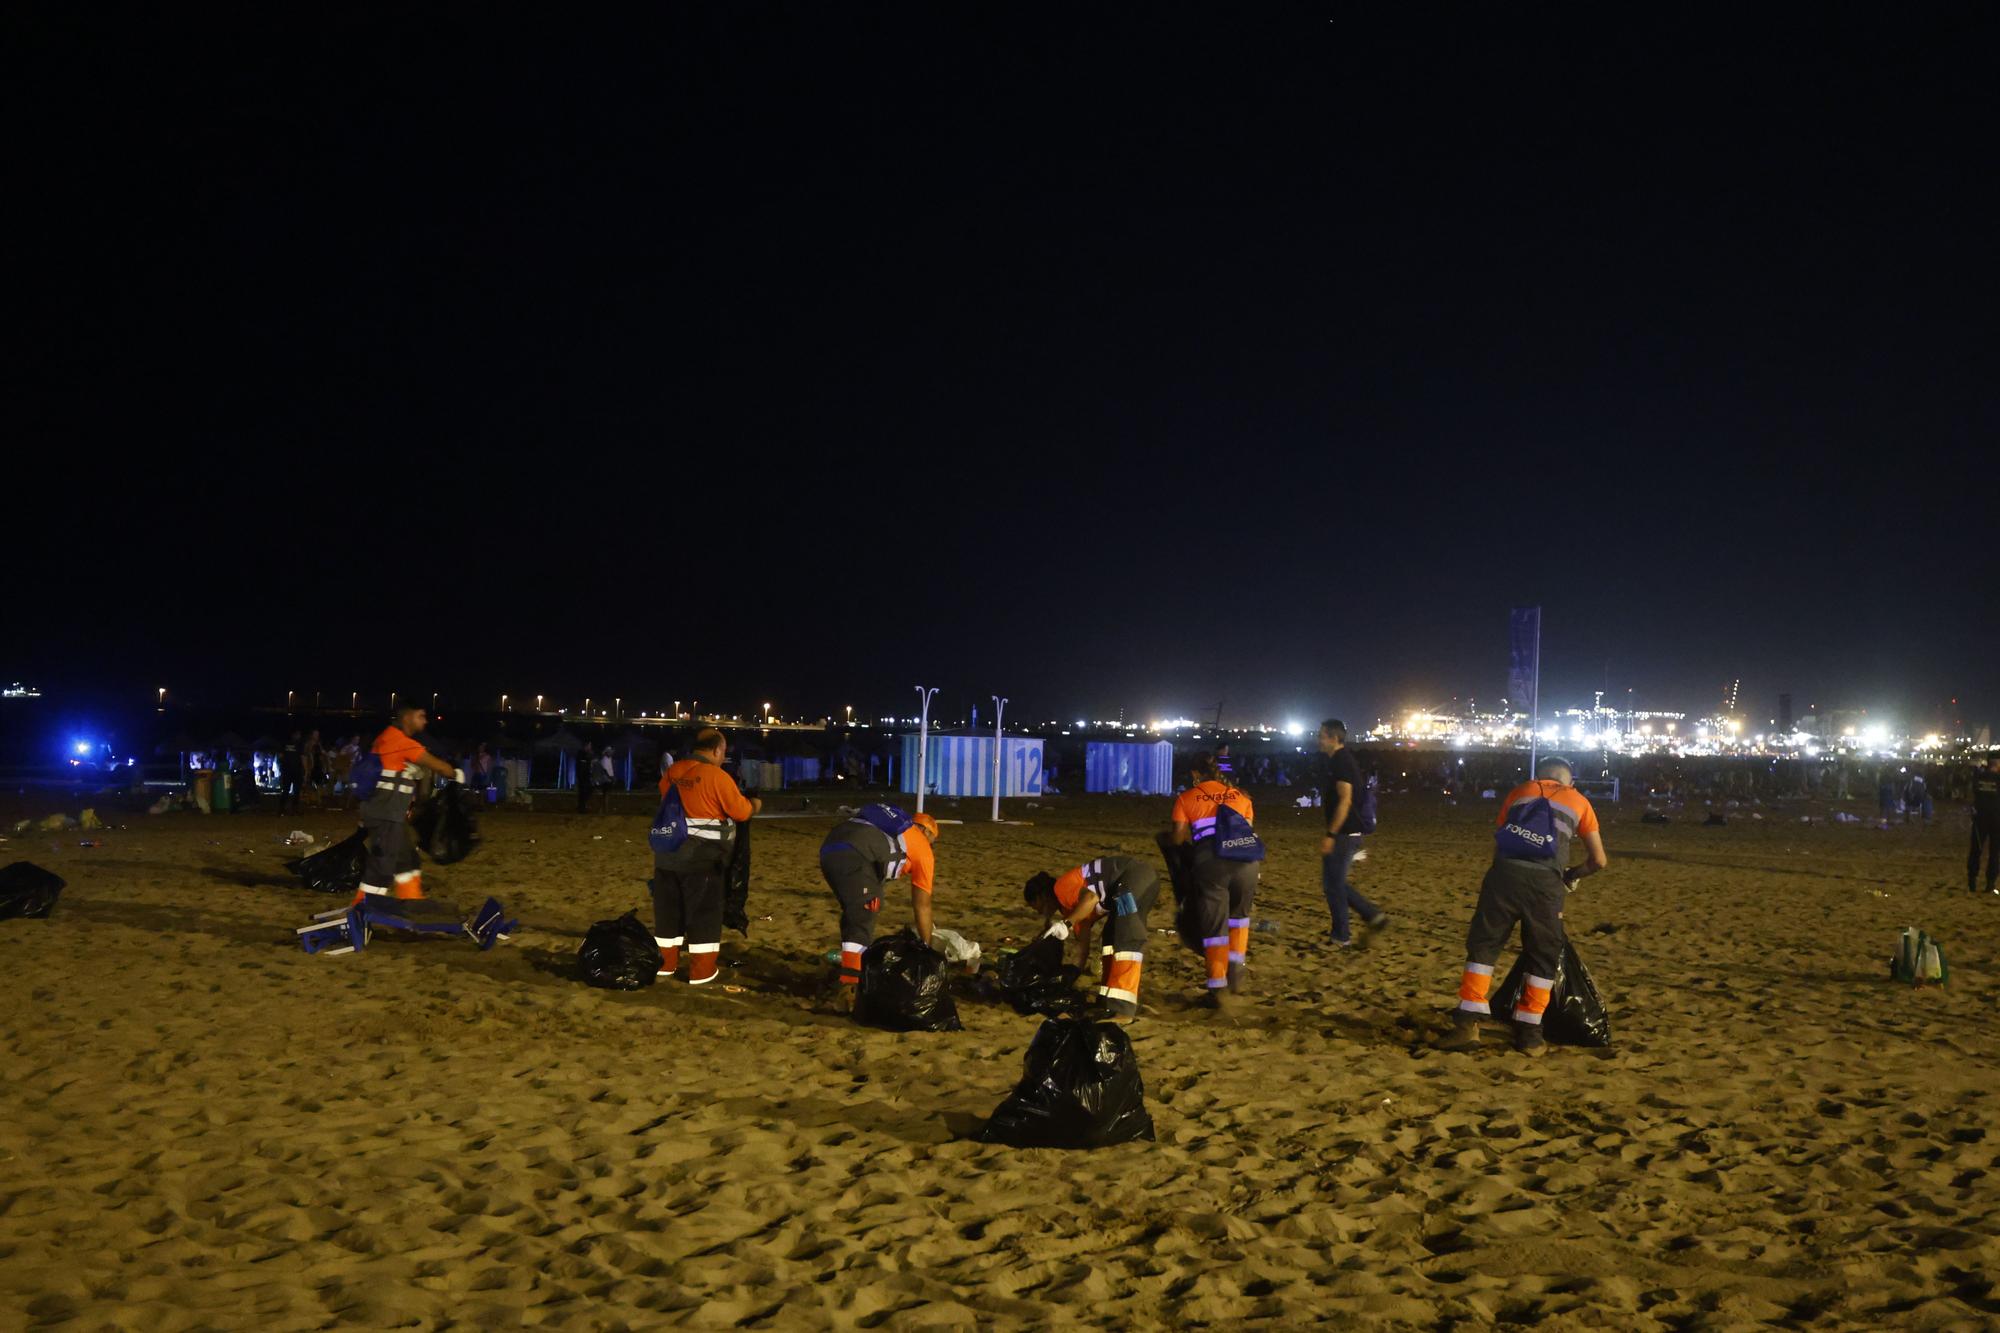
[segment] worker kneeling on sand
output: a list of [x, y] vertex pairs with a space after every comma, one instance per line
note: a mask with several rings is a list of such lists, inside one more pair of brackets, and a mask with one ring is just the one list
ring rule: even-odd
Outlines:
[[751, 819], [761, 808], [761, 800], [745, 797], [730, 774], [722, 767], [727, 745], [720, 730], [705, 728], [696, 735], [690, 756], [669, 766], [660, 780], [662, 807], [651, 835], [656, 869], [650, 884], [655, 916], [655, 941], [661, 956], [658, 977], [675, 977], [683, 950], [689, 955], [688, 984], [706, 984], [717, 977], [725, 901], [725, 874], [739, 823]]
[[931, 940], [937, 822], [928, 813], [909, 814], [897, 807], [872, 803], [831, 829], [818, 852], [821, 872], [839, 905], [840, 928], [837, 1002], [842, 1009], [852, 1009], [861, 971], [862, 956], [872, 941], [884, 886], [905, 875], [910, 881], [912, 914], [917, 935], [928, 945]]
[[376, 737], [367, 755], [355, 765], [352, 776], [360, 805], [361, 822], [366, 834], [366, 857], [355, 902], [360, 904], [372, 896], [406, 901], [424, 899], [418, 851], [408, 825], [411, 803], [424, 770], [463, 783], [464, 773], [434, 756], [416, 739], [428, 727], [425, 709], [407, 705], [396, 709], [392, 723]]
[[1176, 798], [1168, 841], [1175, 846], [1193, 845], [1192, 872], [1198, 896], [1199, 923], [1206, 966], [1206, 1000], [1212, 1008], [1225, 1008], [1226, 995], [1243, 991], [1253, 902], [1265, 849], [1253, 831], [1254, 808], [1247, 794], [1222, 782], [1214, 754], [1198, 752], [1190, 763], [1194, 784]]
[[1094, 859], [1057, 877], [1041, 872], [1026, 882], [1024, 896], [1028, 906], [1044, 913], [1044, 934], [1078, 941], [1078, 964], [1088, 975], [1090, 939], [1097, 922], [1108, 918], [1101, 954], [1099, 994], [1109, 1018], [1126, 1023], [1136, 1016], [1147, 933], [1147, 917], [1158, 895], [1159, 875], [1138, 859], [1112, 856]]
[[[1496, 819], [1494, 860], [1483, 881], [1467, 942], [1467, 956], [1451, 1033], [1440, 1044], [1447, 1050], [1471, 1049], [1479, 1044], [1479, 1023], [1491, 1014], [1488, 999], [1495, 962], [1518, 920], [1522, 928], [1523, 992], [1514, 1015], [1517, 1050], [1534, 1057], [1547, 1052], [1541, 1027], [1565, 945], [1564, 896], [1577, 881], [1604, 869], [1608, 864], [1597, 817], [1588, 799], [1574, 789], [1568, 760], [1552, 755], [1538, 763], [1535, 779], [1509, 792]], [[1569, 864], [1571, 843], [1580, 837], [1587, 850], [1587, 859], [1576, 867]]]

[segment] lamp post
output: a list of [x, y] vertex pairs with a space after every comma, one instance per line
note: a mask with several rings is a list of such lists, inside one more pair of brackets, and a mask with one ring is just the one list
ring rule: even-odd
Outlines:
[[991, 696], [995, 705], [996, 732], [993, 771], [992, 821], [999, 822], [1001, 817], [1002, 742], [1004, 735], [1004, 709], [1009, 699], [1002, 696]]
[[920, 739], [916, 791], [917, 813], [923, 813], [926, 787], [927, 767], [928, 708], [937, 691], [936, 687], [915, 686], [920, 698]]

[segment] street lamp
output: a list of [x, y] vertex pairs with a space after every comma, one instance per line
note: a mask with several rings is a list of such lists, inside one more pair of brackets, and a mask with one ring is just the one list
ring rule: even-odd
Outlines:
[[1008, 701], [1007, 697], [991, 696], [995, 705], [996, 736], [994, 754], [993, 776], [992, 821], [1000, 822], [1002, 760], [1001, 753], [1004, 734], [1004, 709]]
[[916, 789], [917, 813], [923, 813], [927, 772], [928, 711], [932, 700], [937, 692], [937, 687], [926, 688], [919, 685], [915, 688], [920, 697], [920, 731], [919, 760]]

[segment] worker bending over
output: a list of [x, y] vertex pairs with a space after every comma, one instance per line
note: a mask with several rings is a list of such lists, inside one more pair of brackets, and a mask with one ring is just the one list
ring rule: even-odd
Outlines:
[[1172, 810], [1169, 840], [1174, 847], [1192, 845], [1191, 871], [1198, 899], [1198, 918], [1206, 967], [1206, 1000], [1213, 1008], [1224, 1009], [1227, 994], [1243, 992], [1252, 910], [1263, 854], [1262, 844], [1254, 834], [1254, 807], [1248, 795], [1222, 781], [1214, 754], [1198, 752], [1190, 763], [1194, 784], [1177, 797]]
[[[1552, 755], [1538, 764], [1535, 779], [1509, 792], [1496, 819], [1494, 859], [1483, 881], [1467, 941], [1467, 956], [1451, 1033], [1440, 1043], [1447, 1050], [1466, 1050], [1478, 1046], [1480, 1022], [1491, 1014], [1488, 999], [1495, 962], [1518, 920], [1522, 930], [1521, 962], [1525, 973], [1521, 999], [1513, 1014], [1516, 1049], [1533, 1058], [1547, 1053], [1541, 1026], [1565, 947], [1564, 902], [1567, 891], [1578, 881], [1608, 866], [1597, 817], [1589, 801], [1572, 786], [1572, 770], [1567, 760]], [[1569, 865], [1572, 841], [1582, 839], [1588, 856], [1581, 865]]]
[[932, 930], [932, 895], [935, 879], [934, 843], [939, 833], [935, 819], [927, 813], [908, 814], [898, 807], [871, 803], [830, 830], [819, 851], [820, 871], [839, 904], [840, 928], [837, 1003], [843, 1010], [852, 1010], [863, 956], [872, 941], [884, 887], [896, 878], [907, 877], [910, 883], [912, 914], [917, 934], [928, 946]]
[[1102, 949], [1099, 992], [1109, 1019], [1125, 1023], [1136, 1017], [1147, 932], [1147, 917], [1157, 897], [1160, 876], [1148, 866], [1134, 858], [1111, 856], [1094, 859], [1057, 877], [1041, 872], [1027, 881], [1023, 895], [1028, 906], [1044, 914], [1044, 934], [1067, 940], [1073, 933], [1078, 942], [1078, 965], [1089, 972], [1091, 935], [1098, 922], [1108, 918]]
[[[675, 977], [683, 950], [689, 955], [688, 981], [692, 986], [712, 982], [718, 973], [724, 906], [724, 877], [738, 825], [761, 810], [761, 799], [746, 798], [722, 764], [727, 746], [721, 731], [708, 727], [697, 734], [689, 757], [668, 766], [661, 779], [662, 809], [652, 836], [656, 871], [650, 883], [655, 917], [655, 940], [662, 956], [658, 976]], [[662, 836], [670, 805], [669, 795], [679, 798], [673, 835]]]

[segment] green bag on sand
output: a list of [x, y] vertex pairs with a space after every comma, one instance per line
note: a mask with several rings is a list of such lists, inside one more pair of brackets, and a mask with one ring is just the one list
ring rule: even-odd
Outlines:
[[1906, 927], [1902, 932], [1890, 968], [1892, 979], [1911, 985], [1943, 985], [1949, 980], [1949, 969], [1941, 950], [1932, 937], [1914, 927]]

